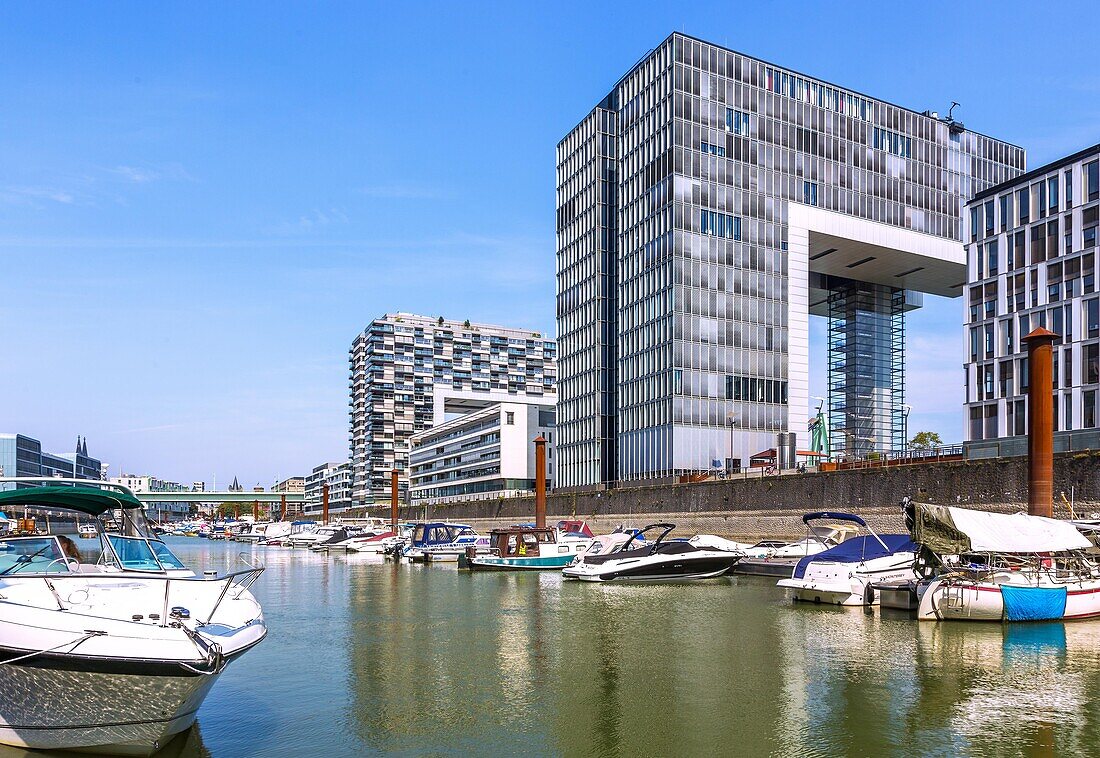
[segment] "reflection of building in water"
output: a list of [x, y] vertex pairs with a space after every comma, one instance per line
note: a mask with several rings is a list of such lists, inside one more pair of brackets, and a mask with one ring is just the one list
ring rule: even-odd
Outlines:
[[1083, 713], [1096, 694], [1095, 675], [1100, 657], [1100, 628], [1090, 623], [1015, 624], [983, 626], [923, 623], [918, 625], [919, 648], [932, 669], [959, 669], [966, 684], [956, 693], [948, 721], [951, 731], [966, 739], [969, 754], [994, 754], [1045, 746], [1052, 736], [1057, 754], [1084, 754], [1093, 752]]
[[858, 610], [795, 606], [776, 616], [775, 664], [784, 688], [778, 702], [778, 720], [784, 723], [779, 753], [826, 752], [833, 754], [896, 754], [910, 752], [915, 744], [928, 754], [1015, 754], [1053, 741], [1058, 753], [1087, 752], [1088, 720], [1081, 718], [1085, 706], [1096, 694], [1095, 675], [1100, 658], [1100, 627], [1092, 624], [981, 625], [915, 623], [906, 616], [870, 615]]

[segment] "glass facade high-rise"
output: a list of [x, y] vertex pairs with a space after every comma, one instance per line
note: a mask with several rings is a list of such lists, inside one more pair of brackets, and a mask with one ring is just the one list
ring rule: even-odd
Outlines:
[[[972, 449], [1018, 453], [1026, 452], [1028, 357], [1022, 338], [1039, 326], [1055, 333], [1053, 377], [1056, 449], [1096, 448], [1100, 423], [1100, 296], [1096, 286], [1100, 208], [1100, 143], [978, 194], [969, 205], [966, 228], [968, 261], [966, 383], [967, 424], [965, 438]], [[974, 443], [999, 439], [1005, 444], [979, 445]]]
[[390, 503], [391, 469], [398, 468], [401, 501], [406, 502], [409, 470], [409, 437], [446, 419], [446, 413], [460, 413], [523, 397], [533, 397], [552, 404], [556, 401], [556, 344], [535, 331], [429, 317], [407, 313], [395, 313], [376, 319], [355, 338], [349, 351], [351, 506]]
[[1023, 172], [1024, 150], [966, 129], [957, 121], [903, 108], [680, 34], [671, 35], [631, 69], [557, 147], [558, 319], [560, 361], [558, 483], [563, 488], [666, 480], [679, 475], [741, 465], [755, 453], [775, 447], [777, 432], [795, 432], [804, 442], [809, 410], [809, 315], [830, 318], [830, 416], [834, 449], [852, 455], [899, 447], [905, 384], [892, 367], [904, 366], [903, 313], [921, 304], [921, 293], [959, 297], [966, 278], [959, 226], [963, 204], [977, 191]]

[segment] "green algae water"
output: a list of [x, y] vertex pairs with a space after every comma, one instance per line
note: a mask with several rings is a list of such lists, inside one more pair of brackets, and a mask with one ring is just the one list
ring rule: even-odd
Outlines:
[[[413, 566], [357, 555], [328, 557], [304, 551], [181, 538], [169, 540], [174, 551], [194, 569], [232, 570], [240, 551], [264, 561], [269, 568], [252, 589], [263, 604], [270, 635], [266, 641], [227, 668], [199, 713], [198, 725], [165, 748], [167, 756], [533, 755], [537, 756], [788, 755], [1022, 755], [1095, 754], [1100, 730], [1100, 622], [1005, 627], [998, 624], [917, 624], [904, 614], [792, 604], [771, 579], [734, 578], [689, 585], [610, 586], [563, 582], [557, 573], [461, 573], [453, 566]], [[32, 755], [0, 747], [0, 756]]]

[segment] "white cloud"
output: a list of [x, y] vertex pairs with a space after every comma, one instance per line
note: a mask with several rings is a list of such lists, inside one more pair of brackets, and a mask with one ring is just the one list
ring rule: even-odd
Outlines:
[[77, 199], [72, 192], [60, 188], [37, 186], [13, 186], [9, 185], [0, 189], [0, 201], [15, 205], [25, 205], [40, 206], [39, 201], [50, 201], [62, 204], [73, 204]]

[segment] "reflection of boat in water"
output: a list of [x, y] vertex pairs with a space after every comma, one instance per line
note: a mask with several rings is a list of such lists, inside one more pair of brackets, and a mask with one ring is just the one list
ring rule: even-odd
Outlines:
[[267, 633], [260, 606], [248, 590], [263, 570], [262, 566], [219, 577], [195, 577], [147, 527], [142, 504], [124, 487], [77, 480], [14, 480], [21, 483], [44, 482], [48, 485], [0, 492], [0, 503], [95, 518], [103, 556], [96, 563], [84, 562], [55, 534], [0, 538], [0, 743], [42, 749], [76, 749], [147, 756], [194, 723], [196, 712], [227, 664], [261, 641]]
[[[675, 529], [674, 523], [651, 524], [629, 538], [617, 551], [585, 556], [583, 560], [570, 567], [563, 575], [588, 582], [658, 582], [665, 581], [680, 582], [714, 578], [723, 575], [742, 557], [742, 553], [710, 547], [709, 543], [695, 544], [687, 540], [668, 540], [664, 539]], [[652, 531], [660, 531], [655, 540], [638, 546], [638, 542], [644, 534]]]
[[1083, 551], [1094, 546], [1074, 525], [1058, 520], [1022, 514], [1000, 514], [916, 502], [907, 507], [907, 517], [914, 540], [921, 546], [919, 568], [923, 577], [912, 589], [919, 601], [918, 618], [923, 620], [1028, 621], [1095, 618], [1100, 615], [1100, 565]]
[[859, 516], [835, 512], [817, 512], [804, 515], [803, 520], [807, 525], [816, 520], [826, 519], [844, 521], [857, 524], [867, 531], [867, 535], [850, 537], [834, 547], [798, 560], [791, 578], [778, 581], [778, 586], [792, 590], [794, 599], [800, 601], [851, 606], [878, 604], [879, 592], [873, 583], [905, 580], [914, 578], [913, 567], [915, 548], [908, 535], [894, 534], [877, 535]]

